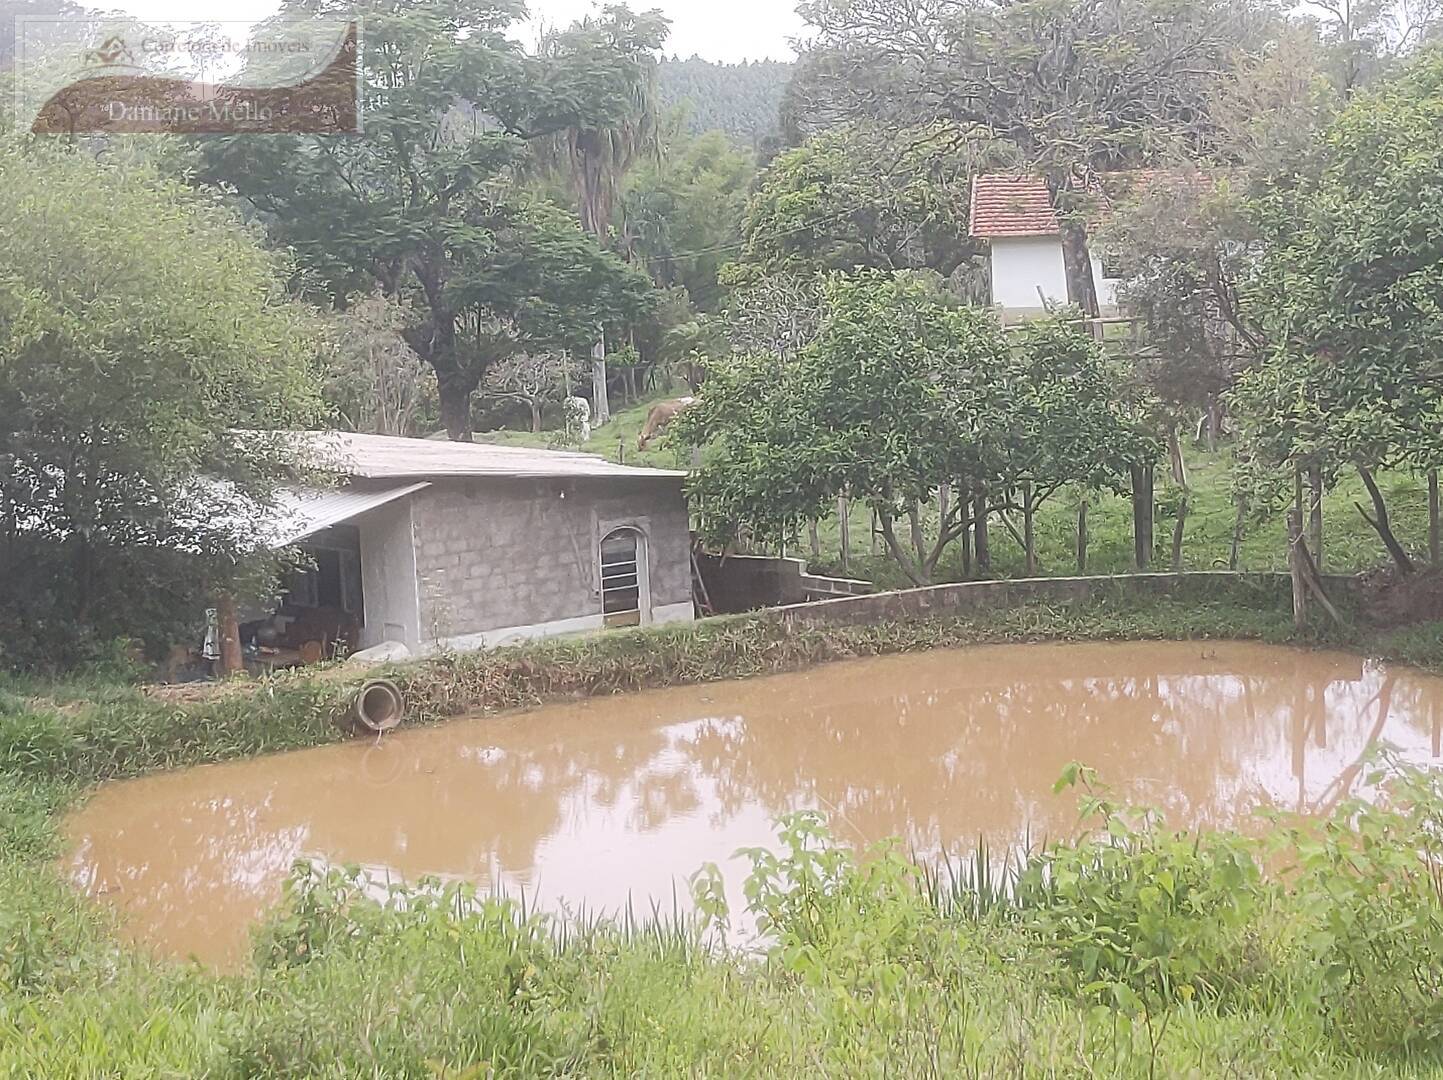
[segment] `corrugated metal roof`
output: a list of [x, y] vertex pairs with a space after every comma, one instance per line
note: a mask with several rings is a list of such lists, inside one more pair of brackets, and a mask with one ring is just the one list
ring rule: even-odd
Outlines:
[[685, 478], [685, 472], [617, 465], [597, 455], [560, 451], [415, 439], [350, 433], [326, 432], [301, 437], [310, 441], [323, 469], [349, 477], [370, 479], [465, 477], [518, 478]]
[[974, 178], [971, 202], [971, 236], [982, 238], [1028, 237], [1058, 235], [1060, 230], [1057, 216], [1046, 181], [1036, 176], [1001, 174], [983, 174]]
[[367, 490], [340, 488], [331, 490], [289, 489], [278, 494], [277, 510], [265, 527], [265, 544], [273, 549], [281, 548], [431, 486], [427, 481], [406, 485]]

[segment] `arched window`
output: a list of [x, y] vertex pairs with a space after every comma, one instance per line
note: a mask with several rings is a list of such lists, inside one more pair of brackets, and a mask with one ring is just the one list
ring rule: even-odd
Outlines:
[[631, 528], [619, 528], [608, 534], [601, 543], [601, 575], [603, 614], [606, 627], [637, 626], [643, 624], [647, 590], [644, 538], [638, 530]]

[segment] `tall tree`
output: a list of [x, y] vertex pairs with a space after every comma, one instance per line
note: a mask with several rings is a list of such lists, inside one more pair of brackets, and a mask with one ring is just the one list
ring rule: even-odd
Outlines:
[[785, 270], [766, 270], [754, 264], [733, 264], [723, 270], [722, 281], [730, 290], [724, 320], [727, 335], [734, 350], [741, 353], [762, 353], [786, 362], [814, 340], [822, 324], [826, 308], [825, 276], [814, 272], [793, 273]]
[[828, 512], [840, 495], [868, 501], [877, 516], [888, 550], [908, 579], [921, 586], [934, 580], [942, 556], [968, 529], [973, 499], [952, 499], [930, 546], [915, 531], [910, 551], [896, 527], [941, 485], [977, 494], [993, 510], [1015, 495], [1028, 517], [1063, 484], [1117, 485], [1132, 457], [1149, 452], [1147, 441], [1132, 438], [1114, 407], [1099, 348], [1079, 330], [1053, 323], [1035, 328], [1013, 347], [991, 311], [962, 306], [923, 274], [864, 271], [854, 276], [831, 275], [822, 286], [822, 312], [814, 337], [794, 351], [742, 353], [716, 367], [696, 406], [677, 417], [675, 438], [711, 449], [692, 483], [703, 528], [716, 540], [730, 539], [742, 524], [761, 536], [789, 538], [803, 522]]
[[913, 582], [928, 583], [945, 548], [960, 536], [964, 513], [956, 504], [933, 550], [911, 555], [897, 537], [896, 523], [938, 484], [975, 471], [978, 442], [967, 432], [977, 399], [993, 384], [984, 373], [995, 369], [1007, 349], [991, 313], [958, 307], [917, 276], [892, 277], [871, 271], [851, 280], [837, 275], [824, 286], [825, 313], [815, 339], [787, 358], [767, 353], [742, 354], [712, 374], [697, 405], [677, 418], [677, 438], [698, 445], [715, 444], [692, 484], [703, 526], [716, 540], [730, 539], [741, 524], [766, 537], [791, 536], [802, 521], [818, 517], [846, 492], [868, 500], [879, 514], [890, 551]]
[[1245, 194], [1227, 173], [1183, 169], [1150, 177], [1126, 200], [1104, 230], [1103, 240], [1117, 253], [1122, 279], [1118, 288], [1118, 304], [1133, 318], [1131, 352], [1139, 378], [1156, 399], [1172, 413], [1169, 429], [1203, 415], [1210, 441], [1215, 441], [1221, 424], [1221, 403], [1239, 371], [1262, 351], [1265, 336], [1258, 317], [1244, 304], [1242, 285], [1260, 251], [1256, 231], [1246, 212]]
[[[228, 184], [253, 206], [277, 243], [294, 250], [304, 269], [298, 284], [343, 305], [348, 296], [380, 287], [387, 296], [404, 300], [417, 317], [404, 329], [407, 342], [437, 374], [441, 420], [452, 439], [470, 440], [472, 399], [491, 363], [516, 351], [589, 347], [600, 325], [619, 330], [649, 307], [648, 283], [559, 212], [525, 199], [514, 177], [525, 155], [524, 139], [561, 128], [556, 116], [588, 84], [598, 99], [627, 90], [623, 71], [572, 71], [521, 55], [503, 33], [521, 9], [510, 0], [468, 0], [458, 5], [432, 1], [399, 7], [377, 0], [363, 7], [366, 132], [361, 138], [282, 136], [216, 139], [206, 143], [203, 178]], [[292, 0], [275, 18], [280, 23], [315, 14], [308, 0]]]
[[229, 586], [255, 544], [256, 517], [272, 504], [275, 483], [295, 467], [299, 448], [286, 436], [259, 431], [315, 425], [324, 414], [313, 365], [317, 345], [307, 313], [285, 299], [281, 267], [215, 202], [142, 168], [98, 164], [86, 155], [43, 146], [25, 148], [0, 135], [0, 408], [0, 664], [71, 664], [118, 635], [172, 642], [212, 588]]
[[1437, 343], [1443, 339], [1443, 235], [1438, 208], [1443, 205], [1443, 144], [1436, 136], [1443, 122], [1443, 52], [1424, 53], [1404, 74], [1376, 90], [1359, 94], [1334, 122], [1308, 166], [1277, 179], [1254, 210], [1267, 246], [1252, 287], [1275, 345], [1263, 364], [1245, 376], [1235, 396], [1257, 441], [1273, 460], [1301, 464], [1314, 459], [1357, 468], [1373, 500], [1373, 513], [1364, 512], [1402, 572], [1411, 569], [1411, 557], [1390, 530], [1385, 500], [1372, 475], [1376, 468], [1398, 465], [1429, 471], [1443, 465], [1443, 365]]
[[[624, 5], [605, 6], [600, 16], [581, 20], [566, 31], [552, 34], [542, 43], [542, 56], [550, 65], [549, 70], [562, 72], [568, 92], [550, 99], [536, 117], [554, 132], [541, 148], [544, 157], [562, 169], [575, 195], [581, 226], [586, 233], [605, 243], [615, 223], [615, 212], [622, 178], [643, 155], [656, 150], [656, 66], [669, 23], [657, 11], [636, 14]], [[593, 415], [598, 426], [610, 419], [604, 328], [598, 325], [599, 333], [593, 347]]]
[[718, 63], [693, 56], [686, 59], [663, 59], [659, 69], [658, 87], [660, 103], [665, 110], [681, 109], [687, 132], [696, 136], [718, 131], [741, 146], [757, 147], [774, 138], [779, 130], [781, 101], [794, 69], [792, 62], [759, 61], [734, 64]]
[[992, 488], [1021, 512], [1023, 523], [1022, 545], [1029, 575], [1039, 569], [1034, 521], [1043, 504], [1070, 485], [1086, 492], [1102, 489], [1121, 491], [1130, 468], [1150, 466], [1157, 458], [1157, 442], [1131, 422], [1125, 402], [1119, 400], [1117, 373], [1110, 369], [1100, 345], [1077, 322], [1053, 318], [1031, 321], [1014, 342], [1006, 363], [993, 374], [1001, 384], [1000, 415], [990, 419], [996, 433], [982, 461]]
[[488, 372], [485, 386], [488, 396], [494, 399], [524, 403], [529, 409], [532, 433], [541, 433], [543, 429], [543, 411], [547, 403], [561, 400], [568, 380], [576, 375], [576, 363], [569, 354], [561, 352], [535, 354], [525, 353], [514, 354], [493, 365]]
[[325, 395], [348, 430], [398, 436], [416, 435], [423, 421], [435, 421], [435, 395], [426, 391], [426, 366], [403, 338], [408, 315], [398, 303], [378, 294], [352, 303], [343, 311], [329, 313], [323, 320], [325, 339], [322, 353]]
[[994, 158], [986, 141], [958, 141], [955, 130], [943, 125], [890, 131], [853, 123], [816, 134], [799, 147], [777, 156], [764, 172], [746, 209], [744, 258], [763, 265], [798, 267], [802, 270], [925, 269], [965, 279], [963, 292], [979, 293], [981, 245], [969, 239], [969, 202], [972, 176]]
[[714, 314], [726, 296], [718, 281], [721, 268], [739, 247], [742, 216], [756, 169], [750, 156], [735, 149], [720, 133], [714, 132], [693, 138], [673, 131], [665, 140], [660, 157], [642, 162], [626, 181], [619, 209], [619, 241], [628, 259], [645, 266], [660, 287], [684, 287], [697, 309]]
[[962, 136], [998, 138], [1016, 148], [1020, 166], [1045, 176], [1060, 214], [1070, 300], [1091, 315], [1098, 311], [1084, 229], [1097, 192], [1097, 172], [1147, 161], [1171, 142], [1204, 148], [1213, 130], [1208, 106], [1219, 85], [1266, 50], [1275, 21], [1272, 8], [1258, 0], [1213, 0], [1184, 4], [1163, 0], [1065, 0], [1055, 3], [966, 0], [812, 0], [800, 9], [817, 30], [792, 106], [804, 130], [866, 117], [898, 128], [944, 121]]
[[1305, 0], [1299, 7], [1300, 13], [1315, 20], [1329, 52], [1327, 70], [1336, 88], [1344, 95], [1350, 95], [1388, 72], [1397, 60], [1432, 39], [1443, 22], [1443, 4], [1436, 0]]

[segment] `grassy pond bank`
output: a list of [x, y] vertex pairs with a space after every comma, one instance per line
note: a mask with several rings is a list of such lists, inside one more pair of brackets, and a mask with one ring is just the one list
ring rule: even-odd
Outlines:
[[[1253, 701], [1255, 711], [1328, 708], [1340, 720], [1320, 733], [1339, 760], [1353, 756], [1385, 705], [1430, 751], [1422, 670], [1443, 673], [1443, 635], [1437, 625], [1295, 638], [1281, 595], [1243, 587], [1230, 593], [1023, 610], [888, 626], [793, 630], [753, 617], [425, 661], [397, 669], [419, 727], [458, 715], [513, 714], [447, 726], [442, 759], [482, 745], [511, 759], [515, 772], [482, 769], [453, 814], [483, 831], [547, 777], [574, 781], [546, 813], [564, 818], [579, 783], [593, 806], [626, 798], [595, 787], [644, 788], [634, 804], [665, 819], [741, 805], [773, 835], [770, 812], [788, 802], [756, 793], [795, 788], [799, 760], [815, 792], [839, 806], [854, 778], [838, 761], [874, 757], [885, 770], [874, 796], [909, 783], [914, 803], [890, 810], [871, 798], [830, 817], [787, 812], [778, 837], [749, 861], [696, 877], [697, 912], [639, 902], [616, 918], [556, 918], [498, 900], [429, 859], [413, 865], [442, 875], [389, 893], [340, 866], [299, 872], [246, 951], [220, 970], [156, 957], [128, 943], [107, 902], [77, 892], [61, 818], [98, 784], [214, 763], [339, 742], [333, 719], [352, 684], [341, 672], [227, 689], [199, 700], [167, 699], [104, 684], [4, 684], [0, 699], [0, 1076], [960, 1075], [1435, 1075], [1443, 1036], [1443, 901], [1439, 901], [1443, 796], [1432, 777], [1385, 759], [1357, 768], [1345, 792], [1323, 771], [1303, 783], [1316, 819], [1173, 833], [1156, 815], [1121, 808], [1142, 796], [1176, 816], [1199, 798], [1180, 755], [1175, 784], [1123, 793], [1115, 725], [1153, 722], [1155, 747], [1175, 746], [1169, 723], [1210, 730], [1199, 717], [1222, 699], [1201, 689], [1196, 664], [1233, 670], [1232, 640], [1327, 649], [1289, 654], [1331, 694]], [[1072, 755], [1103, 771], [1063, 764], [1063, 793], [1041, 758], [1014, 783], [995, 769], [967, 772], [941, 736], [948, 715], [976, 716], [974, 741], [1049, 721], [1046, 703], [1025, 701], [1023, 673], [981, 661], [958, 684], [908, 698], [909, 742], [870, 744], [863, 711], [841, 716], [833, 703], [883, 693], [878, 669], [818, 664], [908, 652], [878, 665], [903, 682], [937, 677], [935, 649], [1016, 644], [1173, 640], [1209, 643], [1174, 652], [1165, 717], [1147, 699], [1146, 680], [1067, 668], [1068, 649], [1039, 648], [1038, 678], [1102, 686], [1083, 718], [1109, 753]], [[805, 670], [777, 694], [730, 682], [705, 690], [722, 719], [756, 712], [748, 692], [781, 707], [745, 729], [717, 726], [687, 746], [748, 776], [735, 791], [677, 789], [704, 761], [657, 769], [678, 748], [667, 724], [641, 723], [625, 739], [594, 736], [665, 707], [616, 694]], [[996, 848], [1010, 839], [979, 810], [995, 794], [1036, 806], [1078, 803], [1095, 829], [1019, 860], [975, 853], [977, 836]], [[222, 817], [221, 827], [193, 833], [192, 866], [203, 876], [207, 850], [241, 882], [257, 868], [205, 845], [246, 838]], [[917, 834], [886, 844], [924, 804], [945, 834], [948, 860], [929, 859]], [[719, 928], [762, 923], [762, 948], [741, 953], [720, 947]], [[687, 831], [674, 835], [688, 873], [717, 858]], [[288, 797], [327, 792], [324, 768], [304, 769]], [[1293, 762], [1253, 753], [1269, 776]], [[490, 725], [504, 731], [470, 743], [460, 732]], [[629, 855], [622, 852], [610, 874], [624, 888]], [[1364, 789], [1391, 793], [1374, 805], [1350, 797]], [[855, 841], [880, 842], [864, 860], [854, 856]], [[1323, 762], [1311, 727], [1307, 764]], [[604, 850], [583, 873], [608, 873]], [[812, 754], [829, 737], [844, 749]]]

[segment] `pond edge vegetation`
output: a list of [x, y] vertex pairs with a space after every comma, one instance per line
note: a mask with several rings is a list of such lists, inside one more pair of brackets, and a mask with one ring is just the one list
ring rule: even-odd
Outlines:
[[[1233, 639], [1354, 649], [1376, 658], [1443, 672], [1443, 634], [1434, 623], [1390, 631], [1372, 629], [1355, 619], [1346, 630], [1317, 623], [1299, 634], [1287, 610], [1287, 578], [1281, 575], [1196, 575], [1134, 591], [1128, 578], [1093, 580], [1082, 602], [1029, 603], [1003, 608], [887, 618], [884, 609], [863, 625], [813, 625], [819, 605], [714, 618], [691, 624], [532, 642], [476, 653], [449, 653], [375, 668], [332, 667], [201, 689], [197, 696], [107, 682], [0, 682], [0, 777], [89, 785], [169, 769], [323, 745], [348, 737], [340, 722], [358, 688], [370, 678], [389, 678], [404, 692], [409, 726], [434, 724], [462, 716], [530, 709], [555, 701], [790, 672], [835, 661], [935, 649], [1048, 641]], [[1043, 580], [1044, 588], [1067, 584]]]
[[[1018, 1071], [1045, 1069], [1082, 1050], [1115, 1075], [1146, 1075], [1202, 1042], [1259, 1068], [1335, 1059], [1337, 1076], [1379, 1053], [1429, 1063], [1435, 1020], [1425, 994], [1366, 1029], [1332, 1023], [1355, 980], [1304, 988], [1292, 966], [1258, 998], [1256, 923], [1275, 919], [1294, 893], [1260, 882], [1231, 835], [1172, 833], [1160, 822], [1128, 817], [1095, 789], [1088, 808], [1104, 818], [1103, 842], [1050, 852], [1045, 883], [1029, 868], [1023, 909], [990, 902], [979, 865], [929, 879], [898, 853], [861, 863], [831, 842], [821, 821], [803, 816], [783, 823], [785, 851], [747, 905], [771, 925], [776, 946], [764, 962], [726, 957], [701, 946], [701, 926], [678, 917], [562, 928], [456, 886], [378, 900], [347, 872], [298, 872], [282, 908], [258, 935], [255, 968], [231, 977], [151, 961], [117, 945], [104, 912], [72, 891], [52, 868], [58, 817], [94, 784], [169, 769], [325, 744], [347, 737], [337, 722], [359, 681], [381, 673], [406, 690], [412, 724], [525, 709], [551, 701], [794, 671], [834, 661], [934, 649], [1031, 642], [1228, 639], [1349, 649], [1443, 673], [1443, 635], [1435, 624], [1398, 632], [1293, 627], [1283, 579], [1257, 578], [1180, 585], [1161, 598], [1102, 588], [1088, 601], [849, 626], [790, 626], [770, 612], [435, 658], [360, 673], [339, 669], [224, 687], [199, 700], [170, 700], [126, 686], [8, 684], [0, 693], [0, 991], [0, 1067], [60, 1076], [110, 1059], [114, 1076], [167, 1057], [207, 1075], [352, 1075], [379, 1044], [390, 1075], [460, 1075], [484, 1059], [504, 1074], [569, 1059], [580, 1072], [698, 1066], [719, 1073], [757, 1029], [666, 1044], [615, 1030], [599, 1043], [560, 1037], [553, 1028], [580, 1008], [709, 1009], [722, 1002], [759, 1024], [758, 1007], [782, 1011], [800, 1043], [759, 1050], [772, 1071], [809, 1065], [814, 1050], [836, 1071], [888, 1058], [927, 1073], [923, 1015], [935, 1008], [943, 1062], [964, 1051], [1003, 1069], [1020, 1015], [1032, 1036], [1059, 1024], [1079, 1047], [1039, 1043], [1020, 1053]], [[361, 1036], [354, 1017], [296, 1030], [332, 992], [381, 998], [425, 972], [432, 988], [381, 1022], [382, 1034]], [[126, 1025], [156, 1023], [155, 1008], [176, 1007], [194, 1027], [198, 1007], [227, 1015], [237, 1028], [206, 1049], [199, 1028], [162, 1052], [111, 1031], [123, 1004]], [[1377, 833], [1378, 880], [1348, 881], [1346, 920], [1388, 894], [1417, 925], [1419, 892], [1402, 890], [1389, 874], [1422, 888], [1394, 841]], [[452, 1007], [428, 1027], [414, 1011], [475, 978], [485, 985], [462, 994], [500, 1034], [478, 1036]], [[1342, 825], [1316, 847], [1295, 846], [1314, 901], [1325, 894], [1321, 867], [1352, 857]], [[1239, 1035], [1253, 1008], [1277, 1025], [1294, 989], [1308, 1001], [1306, 1030], [1277, 1033], [1282, 1044]], [[1397, 998], [1405, 967], [1390, 968], [1364, 991]], [[104, 1030], [115, 1044], [97, 1058], [83, 1031]], [[668, 1006], [632, 985], [644, 972], [649, 986], [670, 986]], [[1184, 884], [1176, 896], [1160, 896], [1148, 883], [1167, 877]], [[517, 1004], [544, 983], [552, 1004]], [[1380, 944], [1343, 937], [1350, 950]], [[1098, 783], [1080, 768], [1072, 782]]]

